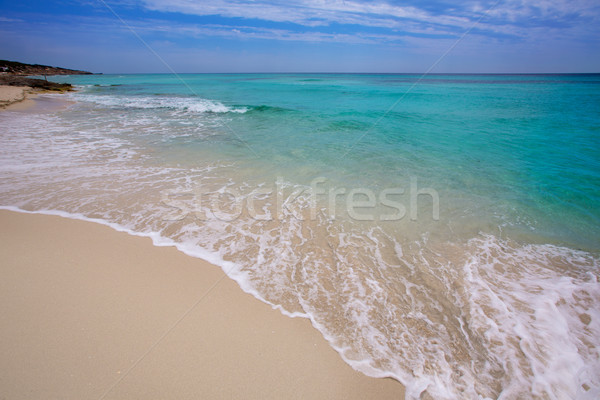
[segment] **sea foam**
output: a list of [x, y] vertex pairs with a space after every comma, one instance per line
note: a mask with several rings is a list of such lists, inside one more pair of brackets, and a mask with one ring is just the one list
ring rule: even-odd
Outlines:
[[107, 107], [116, 108], [149, 109], [168, 109], [180, 111], [185, 111], [193, 113], [244, 113], [249, 110], [244, 107], [232, 107], [224, 105], [222, 102], [196, 97], [149, 96], [120, 96], [85, 94], [79, 94], [72, 95], [76, 100], [90, 102]]

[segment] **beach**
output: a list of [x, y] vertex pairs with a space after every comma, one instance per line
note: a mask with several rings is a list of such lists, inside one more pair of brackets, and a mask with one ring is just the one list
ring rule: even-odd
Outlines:
[[222, 74], [131, 74], [52, 77], [73, 84], [76, 92], [38, 94], [30, 107], [0, 111], [0, 202], [2, 229], [2, 371], [6, 398], [195, 398], [367, 398], [446, 399], [597, 398], [600, 393], [600, 232], [597, 121], [600, 75]]
[[174, 399], [218, 398], [275, 399], [288, 398], [403, 399], [403, 386], [391, 379], [373, 379], [355, 371], [343, 361], [305, 318], [288, 318], [245, 293], [217, 267], [183, 254], [172, 247], [155, 247], [149, 238], [134, 237], [101, 225], [54, 216], [25, 214], [2, 210], [0, 214], [0, 313], [3, 327], [0, 331], [0, 395], [7, 399], [147, 399], [151, 398]]

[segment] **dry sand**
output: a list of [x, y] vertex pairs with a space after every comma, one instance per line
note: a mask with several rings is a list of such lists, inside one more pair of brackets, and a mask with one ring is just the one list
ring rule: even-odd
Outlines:
[[355, 371], [345, 363], [306, 319], [288, 318], [245, 293], [217, 267], [183, 254], [171, 247], [155, 247], [148, 238], [134, 237], [97, 224], [53, 216], [24, 214], [0, 210], [0, 399], [366, 399], [403, 399], [403, 387], [394, 380], [369, 378]]
[[48, 92], [42, 90], [26, 87], [4, 86], [0, 86], [0, 111], [4, 110], [29, 113], [51, 113], [64, 110], [75, 102], [61, 98], [47, 95]]
[[0, 110], [7, 109], [12, 111], [28, 109], [35, 104], [33, 100], [35, 96], [32, 92], [33, 89], [29, 87], [12, 86], [0, 85]]

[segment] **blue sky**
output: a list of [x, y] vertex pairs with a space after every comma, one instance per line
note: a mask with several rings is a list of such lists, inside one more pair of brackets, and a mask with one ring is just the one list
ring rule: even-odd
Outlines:
[[427, 0], [417, 1], [375, 0], [371, 1], [349, 0], [126, 0], [122, 1], [104, 0], [0, 0], [0, 59], [54, 65], [106, 73], [180, 72], [425, 72], [435, 65], [431, 72], [480, 72], [484, 73], [553, 72], [600, 72], [600, 0], [495, 0], [463, 1]]

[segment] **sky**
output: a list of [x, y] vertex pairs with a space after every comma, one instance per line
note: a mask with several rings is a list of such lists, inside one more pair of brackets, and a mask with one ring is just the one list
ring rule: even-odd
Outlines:
[[434, 0], [290, 0], [286, 1], [264, 0], [0, 0], [0, 59], [81, 69], [98, 73], [144, 73], [271, 72], [472, 73], [519, 73], [600, 72], [600, 0], [472, 0], [456, 1]]

